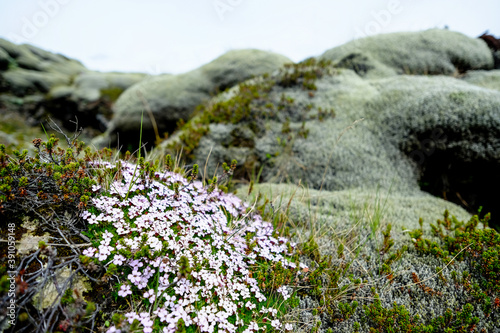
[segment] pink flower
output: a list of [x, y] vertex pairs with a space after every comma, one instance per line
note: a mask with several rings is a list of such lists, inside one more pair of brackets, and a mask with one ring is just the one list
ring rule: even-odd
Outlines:
[[126, 297], [128, 295], [132, 294], [131, 288], [130, 285], [122, 285], [119, 292], [118, 291], [118, 295], [122, 297]]
[[144, 298], [148, 298], [151, 304], [152, 303], [153, 303], [156, 297], [156, 295], [153, 289], [150, 289], [150, 290], [144, 293], [143, 296]]

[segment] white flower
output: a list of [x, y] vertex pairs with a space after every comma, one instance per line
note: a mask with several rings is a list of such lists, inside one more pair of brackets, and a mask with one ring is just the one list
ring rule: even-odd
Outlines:
[[126, 297], [128, 295], [132, 294], [131, 288], [130, 285], [122, 285], [119, 292], [118, 291], [118, 295], [122, 297]]
[[281, 293], [285, 301], [286, 300], [291, 297], [290, 296], [290, 295], [287, 288], [285, 287], [287, 286], [280, 286], [277, 290], [277, 292]]
[[144, 298], [148, 298], [151, 304], [152, 303], [153, 303], [156, 297], [156, 295], [153, 289], [150, 289], [150, 290], [144, 293], [143, 296]]
[[271, 321], [271, 326], [272, 326], [277, 329], [278, 329], [282, 326], [281, 322], [277, 319]]
[[97, 250], [94, 248], [88, 248], [83, 251], [83, 255], [90, 257], [93, 257], [95, 253]]
[[[158, 307], [150, 314], [131, 312], [125, 315], [130, 324], [136, 319], [141, 323], [143, 332], [151, 332], [155, 317], [160, 321], [159, 332], [175, 332], [178, 321], [182, 318], [186, 326], [194, 325], [193, 330], [205, 332], [223, 331], [228, 332], [243, 331], [249, 333], [263, 330], [257, 323], [242, 315], [246, 310], [254, 311], [268, 298], [262, 293], [257, 281], [252, 275], [254, 268], [263, 261], [280, 262], [285, 269], [296, 266], [290, 260], [288, 240], [282, 237], [274, 238], [273, 224], [263, 221], [260, 216], [247, 213], [249, 206], [233, 195], [227, 195], [217, 189], [209, 194], [199, 181], [191, 183], [180, 175], [170, 172], [157, 173], [161, 181], [137, 178], [136, 166], [122, 161], [121, 178], [110, 185], [110, 191], [103, 196], [91, 199], [95, 210], [81, 214], [88, 224], [102, 223], [104, 227], [97, 237], [101, 239], [98, 249], [89, 248], [84, 251], [85, 255], [97, 257], [107, 265], [111, 262], [119, 267], [118, 276], [126, 280], [117, 293], [124, 298], [133, 294], [137, 300], [146, 299], [151, 303], [156, 302]], [[270, 318], [272, 327], [281, 330], [283, 326], [277, 317], [278, 310], [271, 307], [262, 309]], [[179, 274], [181, 257], [186, 257], [192, 270], [187, 278]], [[282, 285], [278, 290], [285, 300], [289, 299], [291, 288]], [[249, 242], [258, 244], [247, 254], [247, 235], [251, 235]], [[101, 163], [102, 167], [113, 168], [112, 163]], [[288, 323], [283, 329], [292, 330]], [[137, 253], [144, 253], [146, 257], [140, 257]]]

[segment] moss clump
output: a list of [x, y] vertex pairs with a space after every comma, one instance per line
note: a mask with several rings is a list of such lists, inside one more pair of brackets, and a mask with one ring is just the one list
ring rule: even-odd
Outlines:
[[107, 99], [111, 102], [113, 103], [116, 102], [116, 101], [122, 93], [123, 93], [124, 89], [117, 87], [110, 87], [112, 88], [102, 89], [101, 88], [100, 93], [103, 98]]

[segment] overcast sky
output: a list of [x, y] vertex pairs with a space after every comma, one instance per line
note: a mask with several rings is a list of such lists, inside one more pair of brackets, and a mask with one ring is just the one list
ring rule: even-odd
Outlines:
[[326, 0], [94, 0], [0, 0], [0, 37], [19, 43], [27, 43], [80, 60], [89, 69], [104, 71], [117, 71], [146, 72], [152, 74], [185, 72], [203, 65], [231, 49], [252, 48], [277, 52], [297, 61], [320, 54], [327, 50], [361, 36], [400, 31], [414, 31], [445, 26], [475, 38], [487, 30], [500, 37], [500, 0], [448, 0], [444, 1], [418, 0], [364, 0], [354, 1]]

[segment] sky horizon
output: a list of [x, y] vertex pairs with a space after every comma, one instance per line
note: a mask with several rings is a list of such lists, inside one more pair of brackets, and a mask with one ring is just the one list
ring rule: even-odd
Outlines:
[[496, 36], [500, 37], [500, 2], [491, 0], [469, 1], [440, 0], [439, 5], [429, 0], [414, 2], [407, 0], [361, 0], [342, 5], [330, 0], [312, 0], [308, 3], [298, 0], [201, 0], [182, 1], [147, 0], [140, 3], [129, 0], [109, 0], [102, 2], [95, 0], [20, 0], [15, 2], [0, 0], [0, 37], [16, 43], [28, 43], [49, 51], [79, 60], [90, 70], [104, 71], [137, 72], [152, 74], [168, 73], [179, 74], [200, 67], [232, 49], [252, 48], [279, 53], [296, 62], [312, 56], [317, 56], [329, 49], [357, 38], [383, 33], [406, 31], [418, 31], [434, 28], [446, 28], [463, 33], [471, 37], [476, 37], [487, 31]]

